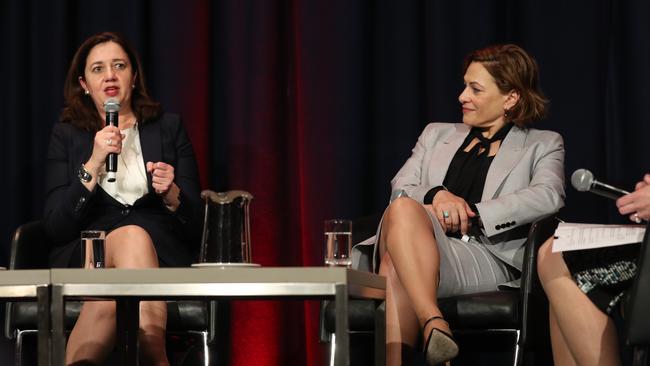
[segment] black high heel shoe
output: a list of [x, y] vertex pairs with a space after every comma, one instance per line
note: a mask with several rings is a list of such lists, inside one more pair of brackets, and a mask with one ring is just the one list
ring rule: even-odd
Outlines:
[[[428, 365], [433, 366], [445, 363], [456, 357], [458, 355], [459, 349], [457, 344], [451, 334], [434, 327], [428, 337], [424, 345], [425, 357]], [[434, 320], [439, 319], [444, 321], [444, 318], [440, 316], [435, 316], [427, 319], [423, 326], [423, 332], [428, 323]]]

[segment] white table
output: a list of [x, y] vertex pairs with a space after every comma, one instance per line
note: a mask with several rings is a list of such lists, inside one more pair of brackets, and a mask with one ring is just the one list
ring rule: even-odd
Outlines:
[[50, 274], [50, 270], [0, 270], [0, 298], [8, 300], [18, 300], [23, 301], [36, 299], [38, 307], [38, 338], [37, 342], [38, 352], [38, 365], [44, 366], [49, 365], [50, 357], [50, 298], [49, 294]]
[[[118, 331], [120, 331], [120, 319], [130, 319], [127, 326], [134, 331], [138, 326], [138, 300], [179, 299], [214, 299], [218, 298], [257, 299], [294, 299], [299, 298], [334, 299], [336, 303], [336, 349], [335, 364], [340, 365], [349, 365], [348, 302], [349, 297], [380, 300], [385, 298], [385, 279], [375, 274], [337, 267], [213, 267], [209, 268], [119, 269], [51, 269], [52, 349], [53, 365], [63, 365], [65, 356], [64, 302], [71, 299], [116, 299], [118, 306]], [[130, 336], [123, 348], [124, 364], [136, 364], [137, 355], [134, 336]]]

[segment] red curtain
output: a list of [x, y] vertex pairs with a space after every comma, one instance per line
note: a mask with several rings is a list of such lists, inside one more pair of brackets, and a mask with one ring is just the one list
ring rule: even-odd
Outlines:
[[[197, 153], [204, 187], [211, 181], [225, 182], [220, 189], [244, 189], [255, 195], [251, 207], [253, 261], [264, 266], [321, 266], [322, 219], [327, 212], [329, 192], [327, 188], [332, 186], [329, 160], [331, 145], [326, 141], [319, 141], [324, 135], [319, 120], [310, 119], [310, 107], [324, 91], [311, 90], [303, 71], [303, 53], [299, 2], [287, 4], [260, 2], [253, 6], [237, 1], [219, 3], [210, 10], [208, 5], [193, 3], [195, 16], [193, 20], [191, 42], [182, 46], [184, 64], [182, 68], [188, 71], [188, 93], [183, 93], [182, 107], [189, 132]], [[229, 365], [281, 365], [292, 364], [321, 365], [324, 358], [324, 347], [318, 343], [318, 301], [235, 301], [231, 302]], [[210, 171], [212, 160], [224, 160], [225, 171]], [[225, 147], [210, 150], [210, 144], [223, 143]], [[214, 150], [222, 151], [226, 156], [209, 156]]]

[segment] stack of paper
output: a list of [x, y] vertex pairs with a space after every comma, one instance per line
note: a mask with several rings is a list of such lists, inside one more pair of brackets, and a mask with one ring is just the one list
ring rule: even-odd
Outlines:
[[557, 252], [588, 249], [638, 243], [642, 241], [645, 233], [645, 226], [627, 225], [577, 224], [579, 223], [560, 223], [555, 232], [555, 236], [552, 251]]

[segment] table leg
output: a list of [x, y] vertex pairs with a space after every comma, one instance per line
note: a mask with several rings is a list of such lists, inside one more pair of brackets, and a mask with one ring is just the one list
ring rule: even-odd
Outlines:
[[387, 363], [385, 361], [386, 351], [386, 336], [385, 321], [386, 323], [385, 314], [385, 301], [377, 301], [374, 303], [378, 304], [375, 313], [375, 330], [374, 334], [375, 340], [375, 366], [383, 366]]
[[335, 289], [336, 319], [335, 342], [336, 351], [335, 358], [335, 365], [340, 366], [348, 366], [350, 363], [350, 349], [349, 326], [348, 295], [348, 289], [346, 284], [337, 284]]
[[51, 353], [50, 336], [50, 290], [49, 286], [37, 286], [37, 313], [38, 321], [37, 327], [38, 331], [37, 335], [38, 363], [39, 366], [50, 366], [50, 351]]
[[131, 365], [136, 366], [138, 363], [138, 344], [137, 342], [139, 326], [139, 300], [126, 298], [117, 299], [116, 301], [117, 343], [120, 359], [122, 365]]
[[52, 324], [51, 355], [51, 364], [54, 366], [63, 366], [65, 363], [65, 355], [66, 343], [64, 317], [64, 299], [62, 293], [62, 287], [57, 285], [52, 285], [51, 290], [51, 305], [50, 310], [51, 312], [50, 317]]

